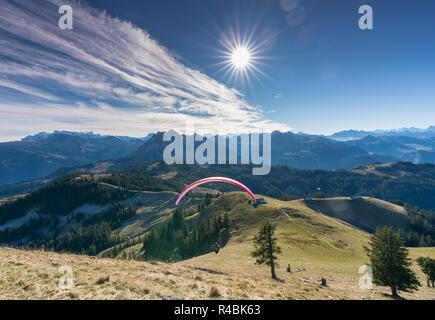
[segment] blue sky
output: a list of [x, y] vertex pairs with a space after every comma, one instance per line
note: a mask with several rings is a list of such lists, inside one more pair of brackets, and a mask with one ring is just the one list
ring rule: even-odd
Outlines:
[[[192, 125], [201, 132], [223, 129], [230, 132], [247, 131], [293, 130], [319, 134], [326, 134], [345, 129], [388, 129], [404, 127], [426, 127], [435, 124], [435, 35], [435, 5], [433, 1], [305, 0], [248, 0], [244, 1], [216, 0], [156, 0], [138, 1], [92, 0], [80, 2], [51, 0], [37, 1], [5, 1], [0, 16], [0, 110], [4, 116], [0, 120], [0, 140], [16, 139], [39, 131], [68, 130], [91, 131], [106, 134], [144, 136], [149, 132], [168, 129], [181, 130]], [[259, 45], [257, 59], [253, 64], [258, 70], [236, 80], [221, 70], [228, 42], [232, 33], [241, 36], [252, 35], [251, 43]], [[74, 30], [61, 30], [57, 27], [58, 5], [70, 3], [74, 10]], [[359, 30], [358, 25], [358, 7], [364, 4], [372, 5], [374, 12], [374, 30]]]

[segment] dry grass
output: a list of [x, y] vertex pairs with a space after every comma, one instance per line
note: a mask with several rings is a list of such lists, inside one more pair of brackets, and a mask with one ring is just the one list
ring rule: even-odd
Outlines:
[[[361, 247], [367, 243], [368, 234], [334, 219], [319, 214], [307, 208], [302, 201], [283, 202], [268, 198], [268, 205], [254, 209], [248, 206], [243, 194], [236, 197], [223, 197], [221, 206], [231, 208], [230, 216], [239, 226], [230, 241], [218, 254], [212, 253], [173, 264], [108, 259], [78, 255], [36, 251], [24, 251], [8, 248], [0, 248], [0, 299], [161, 299], [170, 295], [184, 299], [372, 299], [389, 299], [389, 288], [379, 287], [369, 291], [358, 288], [358, 281], [361, 276], [358, 272], [359, 267], [368, 261]], [[259, 223], [266, 218], [277, 225], [277, 234], [282, 251], [279, 257], [279, 265], [276, 270], [279, 281], [270, 279], [270, 270], [264, 266], [256, 266], [249, 253], [252, 249], [252, 238], [258, 228]], [[423, 286], [415, 293], [400, 293], [405, 299], [435, 299], [435, 289]], [[58, 268], [69, 265], [73, 271], [73, 286], [69, 289], [61, 289], [59, 283], [64, 275]], [[435, 256], [435, 248], [412, 248], [409, 256], [414, 260], [420, 256]], [[412, 267], [416, 272], [421, 283], [425, 285], [425, 276], [414, 262]], [[321, 276], [327, 280], [328, 287], [321, 286]], [[287, 263], [291, 265], [292, 273], [286, 272]], [[276, 210], [287, 207], [292, 210]]]
[[[0, 299], [161, 299], [166, 296], [174, 296], [185, 299], [208, 299], [212, 298], [235, 299], [389, 299], [383, 293], [389, 293], [388, 288], [379, 288], [369, 291], [359, 289], [357, 284], [359, 276], [356, 272], [352, 274], [330, 273], [331, 269], [342, 270], [336, 265], [317, 266], [307, 263], [295, 263], [294, 267], [303, 265], [306, 271], [287, 273], [284, 267], [276, 269], [280, 281], [272, 280], [267, 269], [253, 264], [242, 266], [230, 261], [213, 266], [218, 273], [212, 273], [197, 266], [211, 266], [206, 258], [213, 258], [214, 254], [204, 256], [202, 262], [199, 258], [181, 263], [171, 264], [160, 263], [156, 265], [145, 262], [102, 259], [85, 256], [36, 251], [23, 251], [7, 248], [0, 248]], [[58, 286], [60, 278], [58, 270], [61, 265], [71, 266], [73, 270], [73, 287], [69, 289], [62, 289]], [[415, 294], [402, 294], [406, 299], [435, 299], [435, 289], [422, 287]], [[422, 252], [412, 252], [412, 258], [435, 251], [423, 248]], [[320, 274], [327, 279], [328, 287], [321, 286]], [[419, 279], [423, 282], [424, 276], [418, 271]], [[101, 276], [102, 271], [110, 273], [110, 279], [108, 275]]]
[[100, 276], [96, 283], [97, 284], [104, 284], [105, 282], [109, 282], [110, 280], [110, 274], [107, 275], [101, 276]]
[[210, 290], [209, 297], [213, 298], [217, 298], [221, 296], [221, 294], [218, 288], [214, 286], [212, 286]]

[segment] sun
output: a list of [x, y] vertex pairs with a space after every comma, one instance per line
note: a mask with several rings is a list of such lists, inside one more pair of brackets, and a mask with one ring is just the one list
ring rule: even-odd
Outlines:
[[257, 66], [261, 57], [260, 58], [258, 48], [251, 42], [244, 42], [233, 39], [224, 43], [225, 51], [222, 52], [224, 60], [222, 62], [222, 66], [221, 70], [225, 70], [225, 75], [228, 76], [230, 81], [236, 81], [239, 79], [243, 81], [246, 80], [250, 83], [250, 76], [257, 72], [262, 73]]
[[262, 54], [272, 46], [276, 35], [273, 33], [264, 33], [259, 36], [254, 28], [249, 32], [242, 32], [238, 26], [235, 28], [237, 32], [231, 29], [229, 31], [219, 33], [219, 37], [218, 42], [221, 48], [213, 48], [217, 53], [216, 57], [221, 60], [214, 65], [218, 67], [216, 74], [221, 72], [223, 77], [229, 84], [236, 85], [243, 85], [246, 83], [251, 87], [251, 78], [253, 77], [260, 82], [259, 74], [267, 78], [269, 77], [261, 70], [261, 66], [265, 66], [265, 60], [270, 60], [271, 57]]
[[237, 69], [244, 69], [248, 67], [249, 67], [251, 61], [252, 55], [251, 51], [246, 47], [238, 47], [233, 50], [231, 54], [231, 62], [233, 66]]

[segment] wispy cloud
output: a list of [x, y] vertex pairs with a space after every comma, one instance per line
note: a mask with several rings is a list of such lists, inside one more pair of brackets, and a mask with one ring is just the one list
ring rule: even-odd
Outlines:
[[32, 88], [26, 86], [18, 83], [16, 83], [3, 79], [0, 78], [0, 86], [6, 88], [14, 90], [12, 91], [17, 91], [28, 95], [40, 98], [47, 100], [55, 101], [59, 99], [53, 95], [47, 94], [39, 90]]
[[240, 92], [228, 87], [199, 71], [185, 66], [145, 31], [126, 21], [122, 21], [77, 2], [72, 2], [74, 13], [74, 30], [60, 30], [57, 24], [59, 7], [64, 1], [53, 0], [39, 1], [2, 1], [0, 13], [0, 105], [1, 116], [0, 121], [0, 140], [40, 131], [47, 131], [51, 129], [90, 130], [106, 134], [126, 134], [134, 136], [143, 136], [149, 132], [172, 129], [183, 131], [188, 123], [194, 122], [198, 131], [203, 132], [225, 128], [229, 132], [252, 131], [289, 130], [288, 126], [265, 119], [261, 109], [249, 105]]

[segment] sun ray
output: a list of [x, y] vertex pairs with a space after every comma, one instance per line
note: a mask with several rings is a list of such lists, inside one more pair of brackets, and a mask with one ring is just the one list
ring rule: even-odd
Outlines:
[[233, 85], [237, 82], [243, 85], [246, 83], [250, 86], [252, 85], [251, 77], [253, 76], [256, 81], [259, 81], [259, 75], [263, 77], [267, 75], [259, 68], [266, 65], [263, 62], [264, 58], [262, 54], [267, 46], [267, 43], [276, 36], [271, 34], [269, 38], [255, 39], [255, 30], [241, 34], [239, 29], [238, 31], [230, 30], [225, 34], [221, 33], [219, 41], [222, 47], [214, 50], [218, 53], [217, 57], [223, 59], [213, 65], [218, 68], [214, 74], [221, 74], [225, 78], [226, 78], [229, 84]]

